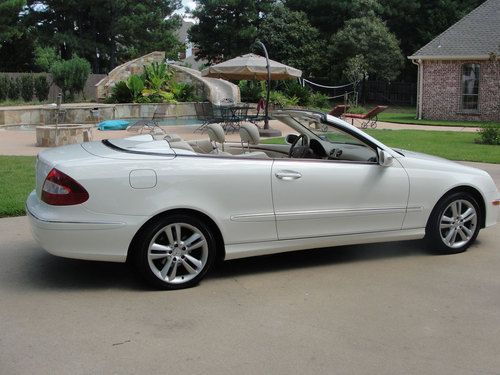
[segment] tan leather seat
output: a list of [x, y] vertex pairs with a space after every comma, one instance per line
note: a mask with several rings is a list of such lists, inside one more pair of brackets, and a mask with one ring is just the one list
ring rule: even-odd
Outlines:
[[[259, 132], [257, 126], [253, 124], [246, 123], [241, 125], [239, 131], [243, 153], [236, 156], [239, 157], [256, 158], [268, 158], [268, 156], [265, 152], [259, 151], [250, 151], [250, 145], [258, 145], [260, 142], [260, 137]], [[248, 145], [245, 149], [245, 142]]]

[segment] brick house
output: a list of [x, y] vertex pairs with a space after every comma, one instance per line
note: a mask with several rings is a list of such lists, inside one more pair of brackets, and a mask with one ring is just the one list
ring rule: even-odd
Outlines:
[[418, 119], [454, 120], [500, 121], [500, 0], [488, 0], [423, 47], [409, 58], [414, 64], [418, 65], [417, 114]]

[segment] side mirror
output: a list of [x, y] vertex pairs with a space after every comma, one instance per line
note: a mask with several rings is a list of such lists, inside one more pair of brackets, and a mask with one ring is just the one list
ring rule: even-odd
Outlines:
[[286, 143], [291, 144], [295, 143], [299, 137], [297, 134], [288, 134], [285, 139]]
[[378, 149], [378, 161], [379, 165], [384, 166], [382, 167], [387, 167], [392, 165], [394, 159], [393, 156], [388, 153], [388, 152], [381, 149]]

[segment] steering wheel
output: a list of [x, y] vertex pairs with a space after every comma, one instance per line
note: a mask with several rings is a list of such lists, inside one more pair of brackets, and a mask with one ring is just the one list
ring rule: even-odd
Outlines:
[[303, 141], [305, 139], [305, 135], [303, 134], [302, 134], [291, 144], [288, 155], [289, 155], [290, 158], [292, 158], [293, 151], [295, 147], [301, 139]]

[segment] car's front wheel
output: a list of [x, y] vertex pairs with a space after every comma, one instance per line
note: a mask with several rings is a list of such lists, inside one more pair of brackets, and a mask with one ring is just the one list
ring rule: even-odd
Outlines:
[[135, 263], [142, 276], [152, 285], [165, 289], [180, 289], [190, 287], [198, 283], [206, 273], [214, 261], [215, 255], [215, 245], [214, 238], [208, 226], [196, 217], [182, 214], [175, 214], [170, 216], [157, 219], [144, 228], [134, 242]]
[[481, 212], [478, 204], [472, 196], [466, 193], [459, 192], [450, 195], [444, 198], [437, 204], [432, 213], [427, 226], [427, 236], [431, 250], [439, 253], [448, 254], [463, 252], [475, 241], [480, 229], [480, 218]]

